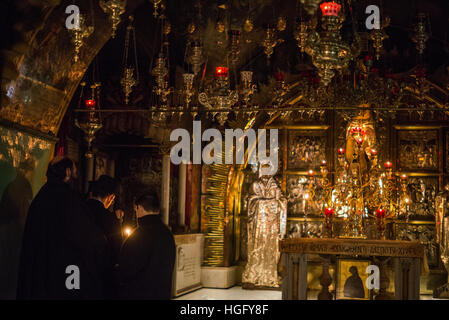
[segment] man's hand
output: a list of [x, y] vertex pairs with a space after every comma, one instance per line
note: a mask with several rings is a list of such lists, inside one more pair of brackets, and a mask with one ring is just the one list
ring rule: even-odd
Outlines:
[[121, 209], [117, 209], [116, 211], [115, 209], [115, 214], [118, 220], [122, 220], [124, 216], [124, 211]]

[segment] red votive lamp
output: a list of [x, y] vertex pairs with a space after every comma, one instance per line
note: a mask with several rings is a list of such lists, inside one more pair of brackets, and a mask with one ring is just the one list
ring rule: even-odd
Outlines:
[[337, 3], [333, 2], [325, 2], [320, 5], [320, 6], [323, 16], [338, 16], [338, 14], [341, 8], [341, 5]]
[[357, 144], [359, 145], [363, 144], [363, 140], [364, 142], [363, 138], [357, 138], [356, 141]]
[[226, 67], [217, 67], [215, 73], [215, 78], [228, 78], [228, 68]]
[[385, 210], [383, 209], [377, 209], [376, 212], [376, 214], [378, 218], [382, 218], [385, 217]]
[[332, 208], [325, 208], [325, 215], [328, 216], [332, 216], [334, 211]]
[[375, 156], [376, 154], [377, 156], [377, 150], [375, 149], [371, 149], [371, 154]]
[[313, 170], [309, 170], [308, 173], [309, 176], [314, 176], [314, 174], [315, 174]]
[[322, 160], [321, 163], [322, 166], [326, 166], [327, 163], [326, 160]]
[[85, 102], [86, 108], [90, 109], [94, 109], [96, 104], [96, 101], [92, 99], [87, 99]]
[[393, 165], [390, 161], [388, 161], [384, 163], [385, 169], [391, 169]]
[[402, 181], [408, 180], [407, 179], [407, 175], [406, 174], [402, 174], [400, 177]]
[[337, 151], [339, 155], [344, 155], [345, 151], [345, 149], [341, 148], [340, 147]]

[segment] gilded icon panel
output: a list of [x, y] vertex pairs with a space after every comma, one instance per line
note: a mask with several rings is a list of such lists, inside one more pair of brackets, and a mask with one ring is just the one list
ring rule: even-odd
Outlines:
[[321, 163], [321, 161], [326, 159], [327, 140], [325, 131], [317, 130], [290, 130], [288, 133], [287, 156], [287, 170], [308, 170], [317, 168]]
[[315, 177], [311, 180], [308, 176], [294, 175], [287, 175], [287, 184], [288, 216], [300, 216], [304, 215], [306, 211], [309, 216], [320, 216], [324, 207], [325, 201], [325, 197], [323, 186], [323, 182], [321, 178]]
[[[408, 182], [408, 191], [410, 195], [410, 203], [408, 206], [408, 214], [410, 219], [425, 220], [434, 220], [435, 216], [435, 200], [438, 190], [438, 177], [409, 177]], [[404, 212], [401, 212], [400, 217], [403, 218]]]
[[367, 267], [372, 264], [370, 260], [341, 259], [337, 259], [337, 275], [336, 280], [337, 284], [336, 289], [336, 300], [370, 300], [370, 294], [366, 285], [366, 281], [369, 275], [366, 272]]
[[413, 171], [429, 170], [434, 171], [438, 170], [438, 130], [400, 130], [398, 133], [398, 162], [400, 170]]

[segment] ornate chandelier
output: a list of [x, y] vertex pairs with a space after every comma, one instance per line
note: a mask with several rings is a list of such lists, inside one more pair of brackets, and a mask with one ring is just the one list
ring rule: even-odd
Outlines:
[[[87, 112], [83, 114], [81, 119], [75, 118], [75, 125], [83, 131], [85, 140], [87, 143], [87, 148], [86, 157], [93, 157], [92, 148], [92, 143], [95, 138], [95, 134], [103, 127], [102, 122], [100, 116], [100, 114], [96, 112], [100, 107], [100, 83], [95, 83], [90, 86], [91, 90], [91, 97], [85, 100], [85, 105]], [[83, 82], [79, 85], [81, 85], [81, 90], [80, 97], [78, 105], [78, 109], [82, 108], [81, 107], [81, 103], [83, 96], [85, 84], [87, 83]]]
[[342, 70], [347, 67], [350, 60], [359, 54], [359, 50], [357, 46], [351, 47], [341, 39], [340, 30], [345, 17], [339, 14], [341, 7], [338, 3], [332, 2], [325, 2], [320, 5], [322, 12], [322, 31], [319, 33], [315, 31], [310, 33], [305, 50], [305, 52], [311, 56], [314, 66], [318, 69], [318, 73], [324, 86], [328, 85], [334, 76], [336, 71]]
[[[128, 27], [127, 25], [125, 40], [123, 59], [123, 72], [121, 80], [121, 84], [123, 91], [125, 95], [125, 103], [128, 104], [129, 102], [129, 97], [132, 92], [134, 86], [138, 85], [139, 77], [138, 62], [137, 57], [136, 44], [136, 40], [134, 28], [133, 23], [133, 16], [130, 16], [129, 19], [130, 21]], [[129, 50], [129, 46], [130, 38], [132, 32], [133, 41], [135, 69], [130, 65], [128, 65]], [[134, 69], [136, 72], [136, 78], [134, 78]]]
[[[199, 102], [208, 109], [216, 108], [229, 110], [232, 106], [238, 102], [238, 95], [237, 91], [230, 89], [229, 78], [229, 72], [227, 67], [217, 67], [215, 73], [215, 79], [213, 82], [212, 86], [208, 87], [205, 92], [199, 93], [198, 98]], [[218, 120], [221, 125], [224, 125], [228, 117], [229, 111], [221, 112], [220, 113]], [[213, 111], [212, 114], [213, 117], [219, 113], [218, 111]]]

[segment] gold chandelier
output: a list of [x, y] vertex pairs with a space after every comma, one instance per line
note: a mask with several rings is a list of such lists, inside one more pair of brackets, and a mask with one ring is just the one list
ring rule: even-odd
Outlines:
[[330, 83], [336, 72], [347, 67], [350, 60], [358, 55], [360, 51], [358, 47], [358, 35], [353, 47], [341, 40], [340, 30], [345, 17], [340, 13], [341, 5], [335, 2], [325, 2], [320, 5], [322, 12], [322, 31], [319, 33], [315, 31], [310, 33], [308, 39], [305, 52], [311, 56], [314, 66], [318, 69], [318, 73], [324, 86], [326, 86]]

